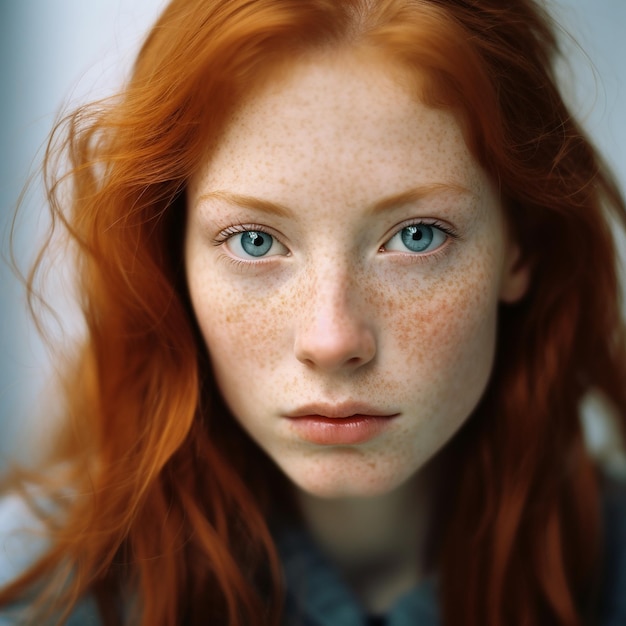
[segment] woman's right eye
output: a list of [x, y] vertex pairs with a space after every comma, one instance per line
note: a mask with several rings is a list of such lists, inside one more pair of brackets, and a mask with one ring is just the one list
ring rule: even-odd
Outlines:
[[232, 235], [226, 240], [226, 245], [231, 253], [237, 257], [243, 259], [257, 259], [280, 255], [285, 255], [289, 252], [280, 242], [267, 232], [256, 230], [246, 230]]

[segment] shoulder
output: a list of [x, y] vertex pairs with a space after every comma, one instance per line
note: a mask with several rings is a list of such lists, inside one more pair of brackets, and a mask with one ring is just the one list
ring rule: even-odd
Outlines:
[[611, 478], [605, 480], [603, 486], [602, 512], [604, 528], [604, 547], [603, 551], [604, 559], [602, 593], [603, 618], [601, 622], [602, 626], [618, 626], [626, 623], [626, 568], [626, 478], [619, 479]]
[[[0, 497], [0, 589], [20, 576], [44, 554], [51, 544], [46, 533], [46, 526], [22, 495], [14, 493]], [[102, 626], [94, 598], [88, 596], [77, 605], [67, 622], [67, 626]], [[0, 626], [15, 626], [22, 623], [14, 612], [21, 607], [0, 607]]]

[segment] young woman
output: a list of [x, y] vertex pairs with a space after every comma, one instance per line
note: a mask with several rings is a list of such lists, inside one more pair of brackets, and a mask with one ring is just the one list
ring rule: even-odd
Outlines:
[[625, 624], [626, 503], [621, 486], [607, 478], [586, 451], [579, 418], [581, 402], [592, 392], [606, 399], [623, 428], [626, 414], [626, 357], [612, 228], [624, 228], [626, 210], [615, 184], [564, 105], [551, 69], [557, 48], [549, 18], [532, 0], [413, 0], [172, 0], [148, 37], [126, 90], [109, 105], [82, 109], [65, 120], [62, 148], [71, 161], [70, 175], [49, 178], [49, 197], [54, 216], [70, 239], [87, 334], [65, 375], [65, 426], [44, 473], [3, 504], [16, 529], [36, 525], [35, 534], [3, 532], [9, 583], [0, 595], [7, 620], [28, 623], [181, 625], [391, 625]]

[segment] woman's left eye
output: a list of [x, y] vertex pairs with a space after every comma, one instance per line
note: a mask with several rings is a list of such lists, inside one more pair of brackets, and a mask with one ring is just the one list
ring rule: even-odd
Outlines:
[[287, 254], [287, 249], [282, 244], [271, 235], [263, 231], [257, 230], [248, 230], [232, 234], [226, 241], [226, 244], [231, 253], [242, 259], [254, 259]]
[[400, 230], [384, 244], [383, 249], [386, 251], [392, 251], [407, 252], [415, 254], [424, 254], [435, 251], [443, 245], [448, 238], [448, 234], [436, 226], [422, 223], [409, 225], [404, 227]]

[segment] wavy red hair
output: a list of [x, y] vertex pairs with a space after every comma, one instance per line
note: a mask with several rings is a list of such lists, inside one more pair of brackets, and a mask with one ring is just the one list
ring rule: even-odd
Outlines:
[[[492, 626], [515, 623], [579, 626], [593, 609], [600, 564], [599, 478], [584, 444], [579, 417], [580, 403], [589, 390], [600, 390], [615, 406], [624, 427], [626, 411], [626, 354], [615, 249], [609, 221], [626, 226], [626, 209], [614, 181], [560, 98], [552, 68], [558, 49], [550, 19], [534, 0], [450, 0], [172, 0], [147, 38], [128, 86], [114, 101], [80, 109], [58, 125], [46, 156], [48, 195], [55, 223], [61, 225], [71, 245], [86, 332], [78, 355], [64, 375], [66, 429], [53, 448], [53, 460], [65, 462], [55, 481], [39, 479], [49, 492], [71, 485], [71, 496], [58, 501], [61, 520], [50, 532], [53, 546], [24, 576], [0, 593], [0, 604], [16, 599], [37, 582], [43, 586], [35, 609], [67, 616], [79, 597], [93, 591], [106, 622], [164, 626], [179, 624], [279, 625], [281, 608], [280, 568], [267, 523], [289, 487], [259, 451], [252, 448], [221, 403], [186, 294], [181, 253], [186, 184], [237, 102], [282, 62], [338, 46], [367, 46], [428, 77], [424, 102], [457, 111], [472, 152], [499, 187], [511, 229], [532, 272], [531, 288], [521, 303], [502, 308], [494, 374], [480, 407], [449, 446], [453, 465], [446, 480], [455, 500], [441, 508], [442, 522], [436, 561], [441, 583], [442, 614], [445, 625]], [[70, 172], [61, 176], [50, 168], [57, 150], [69, 158]], [[43, 256], [28, 283], [33, 287]], [[124, 615], [111, 607], [125, 605]]]

